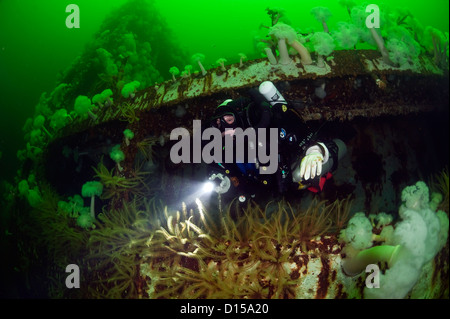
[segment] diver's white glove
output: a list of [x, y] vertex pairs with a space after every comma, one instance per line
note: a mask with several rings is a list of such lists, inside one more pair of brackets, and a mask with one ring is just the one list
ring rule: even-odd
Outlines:
[[300, 178], [304, 180], [312, 179], [316, 176], [320, 176], [322, 172], [322, 165], [328, 161], [329, 155], [328, 150], [324, 144], [319, 142], [319, 145], [315, 145], [307, 149], [306, 154], [302, 160], [300, 166]]

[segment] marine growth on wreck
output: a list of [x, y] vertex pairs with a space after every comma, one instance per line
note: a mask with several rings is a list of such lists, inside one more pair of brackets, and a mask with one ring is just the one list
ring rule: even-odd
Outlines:
[[[174, 32], [152, 0], [131, 0], [111, 11], [80, 56], [60, 74], [52, 92], [43, 92], [33, 112], [23, 125], [24, 142], [16, 156], [21, 165], [13, 181], [2, 180], [2, 290], [8, 298], [282, 299], [448, 298], [449, 244], [448, 101], [448, 31], [421, 24], [412, 12], [392, 2], [387, 6], [379, 4], [380, 28], [367, 28], [367, 17], [374, 13], [357, 1], [337, 1], [328, 7], [298, 2], [298, 11], [317, 19], [314, 25], [297, 25], [288, 20], [294, 13], [272, 5], [262, 12], [265, 19], [255, 32], [253, 51], [243, 53], [237, 45], [234, 55], [212, 59], [196, 49], [178, 46]], [[171, 130], [181, 127], [192, 133], [193, 119], [208, 120], [222, 101], [241, 97], [264, 81], [272, 81], [307, 126], [329, 136], [338, 136], [346, 142], [347, 152], [322, 192], [313, 193], [303, 190], [279, 196], [249, 199], [242, 203], [238, 198], [199, 191], [207, 177], [204, 163], [172, 163], [169, 152], [176, 141], [170, 139]], [[80, 287], [69, 289], [67, 266], [76, 265]], [[377, 270], [375, 278], [367, 266]]]

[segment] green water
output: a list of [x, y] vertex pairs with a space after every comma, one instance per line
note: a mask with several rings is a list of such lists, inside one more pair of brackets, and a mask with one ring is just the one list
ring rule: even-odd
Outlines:
[[[329, 0], [325, 1], [318, 0], [312, 1], [269, 1], [247, 0], [241, 1], [237, 0], [227, 1], [223, 0], [215, 1], [195, 1], [187, 6], [180, 3], [184, 1], [166, 1], [162, 0], [157, 2], [160, 11], [174, 30], [180, 44], [188, 50], [200, 51], [211, 58], [211, 63], [221, 56], [231, 56], [237, 52], [248, 52], [253, 51], [252, 36], [261, 34], [259, 28], [261, 24], [269, 25], [269, 21], [265, 8], [270, 7], [279, 7], [285, 9], [286, 14], [293, 27], [303, 29], [311, 28], [315, 30], [321, 30], [322, 26], [310, 13], [311, 9], [317, 6], [328, 7], [333, 15], [328, 22], [331, 31], [335, 27], [337, 22], [349, 20], [346, 9], [338, 4], [338, 1]], [[449, 29], [449, 21], [448, 17], [449, 3], [443, 0], [435, 0], [427, 3], [425, 8], [422, 1], [408, 1], [384, 1], [390, 8], [407, 7], [423, 25], [431, 25], [443, 31]], [[359, 3], [373, 3], [365, 1], [355, 1]], [[381, 2], [373, 2], [381, 6]]]

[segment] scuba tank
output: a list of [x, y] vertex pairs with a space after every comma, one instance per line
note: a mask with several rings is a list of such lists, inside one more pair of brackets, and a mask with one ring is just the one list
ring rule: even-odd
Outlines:
[[269, 103], [273, 106], [278, 103], [283, 104], [287, 104], [286, 100], [284, 98], [275, 86], [271, 81], [265, 81], [260, 84], [259, 88], [259, 92], [264, 96]]

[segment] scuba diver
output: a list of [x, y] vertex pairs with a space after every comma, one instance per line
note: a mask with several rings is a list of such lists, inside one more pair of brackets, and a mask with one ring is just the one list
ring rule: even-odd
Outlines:
[[[249, 90], [250, 98], [242, 97], [235, 100], [228, 99], [219, 105], [210, 121], [209, 126], [221, 130], [223, 139], [231, 135], [235, 144], [238, 128], [244, 129], [253, 128], [260, 135], [260, 129], [276, 129], [277, 136], [275, 141], [266, 134], [258, 137], [257, 146], [254, 139], [245, 139], [247, 153], [245, 158], [237, 158], [232, 162], [210, 163], [209, 180], [215, 183], [213, 189], [220, 194], [228, 193], [232, 196], [239, 196], [239, 201], [244, 202], [249, 198], [253, 198], [258, 194], [264, 196], [271, 194], [276, 196], [301, 189], [305, 189], [317, 193], [323, 189], [325, 181], [332, 177], [331, 173], [336, 170], [339, 161], [346, 152], [346, 146], [341, 139], [322, 140], [317, 137], [320, 129], [312, 133], [295, 108], [291, 108], [271, 81], [265, 81], [259, 86], [259, 90], [254, 88]], [[250, 152], [260, 146], [270, 147], [273, 142], [277, 143], [277, 166], [274, 174], [260, 174], [267, 168], [266, 164], [261, 163], [259, 155], [255, 158], [250, 158], [257, 152]], [[223, 148], [224, 153], [230, 149]]]

